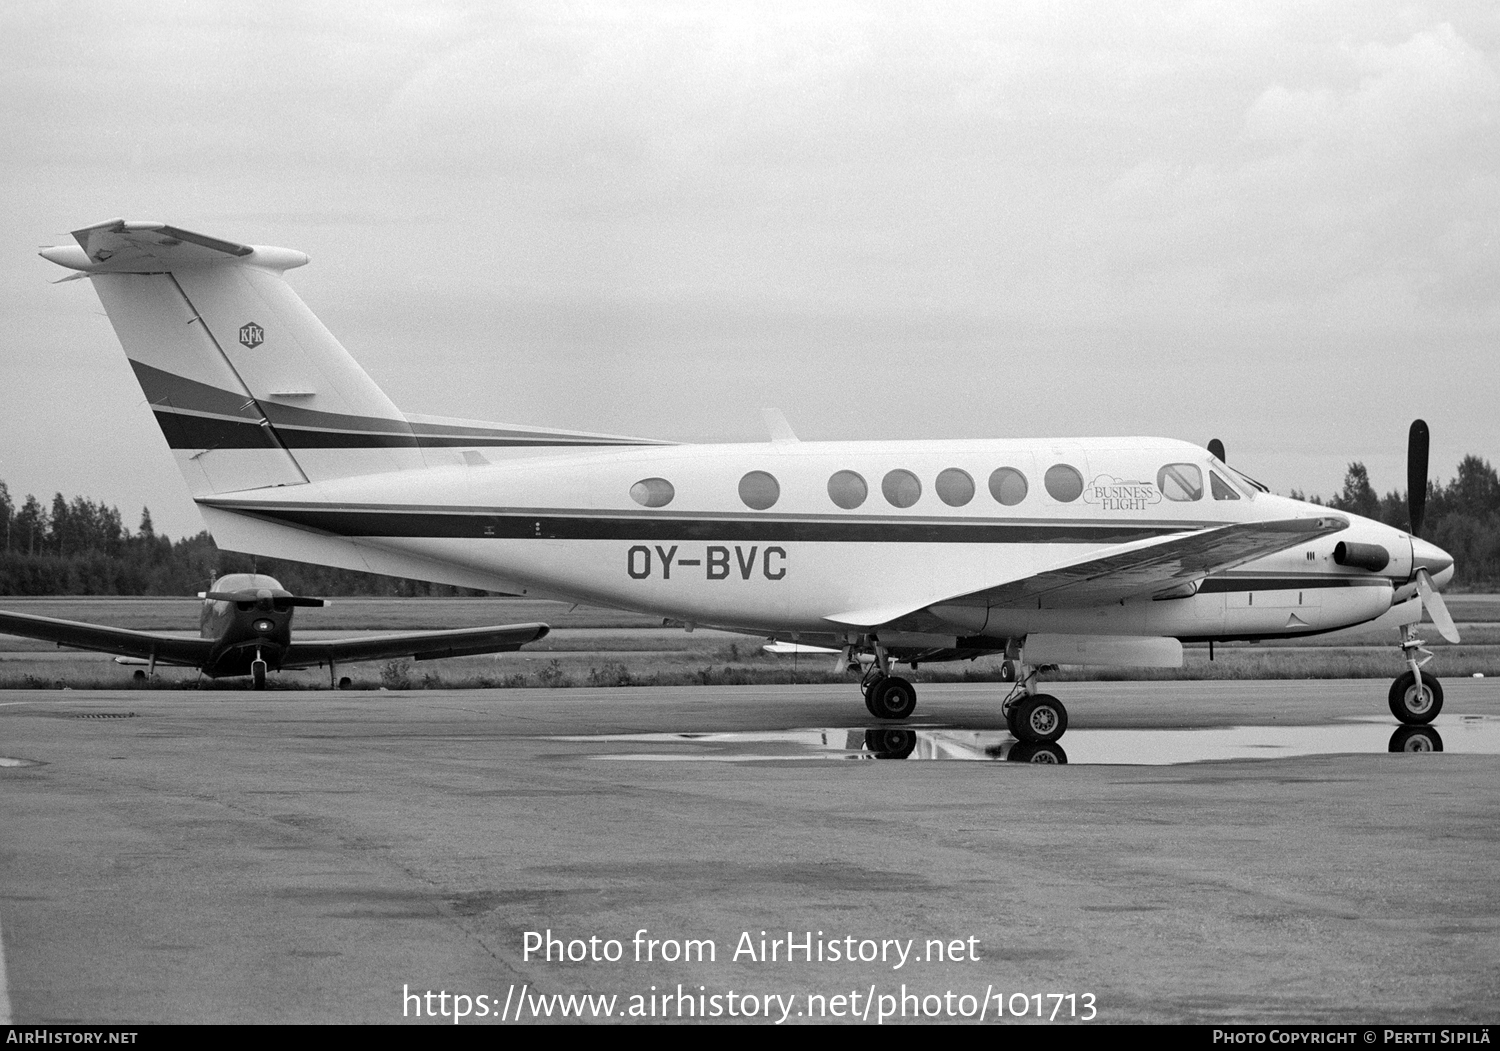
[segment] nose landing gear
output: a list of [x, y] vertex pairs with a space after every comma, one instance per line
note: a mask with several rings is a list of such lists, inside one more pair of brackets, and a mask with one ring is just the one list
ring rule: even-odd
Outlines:
[[1425, 725], [1432, 722], [1442, 709], [1443, 691], [1437, 676], [1423, 673], [1422, 669], [1434, 656], [1425, 648], [1423, 640], [1417, 635], [1415, 625], [1405, 625], [1402, 629], [1401, 650], [1409, 669], [1395, 679], [1388, 694], [1388, 701], [1391, 712], [1401, 722], [1408, 725]]

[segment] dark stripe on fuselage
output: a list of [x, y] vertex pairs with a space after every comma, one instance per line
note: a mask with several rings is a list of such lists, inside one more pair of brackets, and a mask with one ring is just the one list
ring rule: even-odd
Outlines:
[[[417, 434], [392, 432], [311, 430], [277, 423], [275, 433], [289, 449], [451, 448], [586, 447], [646, 444], [621, 441], [542, 436], [522, 437], [483, 436], [476, 434]], [[258, 449], [276, 446], [260, 421], [207, 416], [172, 411], [157, 406], [155, 416], [172, 449]]]
[[646, 440], [535, 432], [522, 428], [490, 427], [442, 424], [324, 412], [265, 399], [260, 400], [180, 376], [131, 359], [132, 368], [173, 449], [235, 448], [258, 449], [276, 446], [264, 433], [261, 411], [288, 448], [406, 448], [598, 446], [621, 446], [666, 444]]
[[421, 512], [330, 510], [215, 505], [236, 512], [343, 536], [427, 538], [695, 541], [1021, 544], [1056, 543], [1114, 544], [1182, 533], [1182, 527], [1099, 524], [1057, 524], [977, 522], [928, 522], [755, 519], [692, 519], [634, 516], [564, 516], [459, 514], [430, 511]]

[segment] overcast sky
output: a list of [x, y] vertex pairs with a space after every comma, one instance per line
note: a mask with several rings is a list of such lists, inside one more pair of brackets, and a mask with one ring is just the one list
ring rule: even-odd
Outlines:
[[764, 440], [760, 406], [779, 406], [803, 439], [1150, 434], [1227, 443], [1230, 460], [1280, 491], [1336, 492], [1349, 460], [1366, 461], [1378, 490], [1403, 489], [1405, 428], [1419, 414], [1432, 425], [1434, 474], [1447, 479], [1465, 452], [1500, 461], [1500, 7], [1492, 3], [764, 3], [19, 2], [0, 6], [0, 305], [0, 475], [15, 496], [86, 495], [117, 505], [133, 528], [143, 504], [172, 536], [202, 528], [92, 289], [33, 254], [79, 227], [117, 216], [310, 252], [314, 263], [287, 276], [304, 299], [405, 410], [689, 440]]

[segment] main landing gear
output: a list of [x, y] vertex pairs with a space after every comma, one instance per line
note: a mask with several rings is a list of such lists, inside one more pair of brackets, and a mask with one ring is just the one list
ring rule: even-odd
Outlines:
[[[867, 709], [873, 717], [884, 719], [907, 719], [916, 708], [916, 693], [914, 685], [908, 680], [890, 673], [890, 660], [883, 646], [877, 641], [872, 641], [875, 659], [865, 672], [860, 685]], [[850, 650], [846, 648], [843, 660], [847, 663]]]
[[1441, 710], [1443, 702], [1443, 690], [1437, 676], [1423, 673], [1422, 669], [1432, 658], [1432, 653], [1426, 649], [1413, 624], [1402, 627], [1401, 649], [1408, 669], [1393, 681], [1388, 696], [1390, 711], [1402, 723], [1414, 726], [1426, 725], [1434, 720]]
[[1016, 656], [1007, 659], [1005, 667], [1006, 679], [1016, 683], [1002, 705], [1008, 728], [1019, 741], [1034, 745], [1046, 745], [1056, 743], [1066, 731], [1068, 722], [1067, 712], [1062, 702], [1053, 696], [1037, 692], [1037, 680], [1042, 671], [1055, 670], [1055, 666], [1050, 665], [1031, 668], [1023, 664], [1018, 651]]

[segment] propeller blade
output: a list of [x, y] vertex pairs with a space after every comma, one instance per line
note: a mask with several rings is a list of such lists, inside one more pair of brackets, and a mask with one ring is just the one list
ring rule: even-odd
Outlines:
[[1411, 535], [1420, 536], [1423, 524], [1427, 491], [1429, 448], [1429, 432], [1425, 421], [1418, 419], [1411, 424], [1409, 436], [1407, 474], [1408, 478], [1408, 500]]
[[1221, 440], [1217, 438], [1213, 438], [1208, 443], [1207, 448], [1209, 452], [1222, 462], [1227, 464], [1227, 458], [1224, 445]]
[[1426, 569], [1419, 569], [1417, 575], [1417, 583], [1419, 595], [1440, 635], [1450, 643], [1458, 643], [1460, 639], [1459, 634], [1440, 593], [1433, 587], [1430, 575]]

